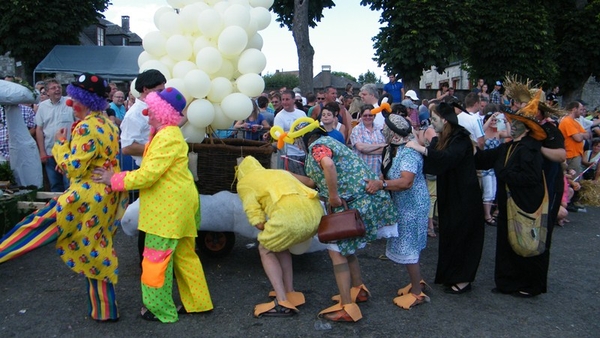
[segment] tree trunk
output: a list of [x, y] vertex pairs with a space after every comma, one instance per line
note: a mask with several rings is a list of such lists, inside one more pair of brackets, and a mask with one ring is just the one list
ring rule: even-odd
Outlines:
[[310, 43], [308, 22], [309, 22], [308, 16], [309, 0], [294, 0], [294, 12], [292, 32], [297, 49], [299, 64], [299, 72], [300, 88], [303, 95], [313, 91], [313, 65], [314, 49]]

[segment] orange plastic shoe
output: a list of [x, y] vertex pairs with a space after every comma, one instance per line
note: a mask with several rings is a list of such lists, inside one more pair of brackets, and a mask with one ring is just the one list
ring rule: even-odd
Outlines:
[[[358, 303], [366, 302], [369, 298], [370, 297], [370, 293], [369, 291], [364, 284], [361, 285], [356, 287], [352, 287], [351, 290], [351, 298], [353, 302]], [[334, 295], [332, 298], [333, 301], [341, 302], [341, 298], [339, 294], [338, 295]]]

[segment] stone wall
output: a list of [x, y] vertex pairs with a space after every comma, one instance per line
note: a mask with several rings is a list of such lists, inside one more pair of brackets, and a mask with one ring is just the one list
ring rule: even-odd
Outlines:
[[9, 52], [4, 55], [0, 55], [0, 75], [2, 76], [11, 75], [15, 75], [15, 63], [14, 59], [9, 56]]

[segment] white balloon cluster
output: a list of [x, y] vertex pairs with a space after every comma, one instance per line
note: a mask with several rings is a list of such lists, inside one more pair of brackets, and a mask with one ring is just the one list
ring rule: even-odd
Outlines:
[[141, 72], [148, 69], [158, 69], [167, 79], [166, 87], [175, 87], [184, 95], [188, 103], [187, 110], [188, 123], [181, 129], [189, 143], [202, 142], [208, 125], [215, 129], [225, 129], [230, 127], [233, 121], [247, 118], [253, 110], [251, 98], [260, 95], [264, 89], [264, 80], [259, 74], [266, 66], [266, 57], [261, 51], [263, 43], [262, 36], [257, 32], [266, 29], [272, 20], [269, 10], [275, 0], [166, 0], [171, 7], [161, 7], [154, 13], [154, 22], [158, 30], [148, 33], [143, 39], [144, 50], [137, 59]]

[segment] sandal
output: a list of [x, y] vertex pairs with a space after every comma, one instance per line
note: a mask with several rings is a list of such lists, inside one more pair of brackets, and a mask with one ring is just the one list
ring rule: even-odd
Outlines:
[[275, 299], [274, 301], [268, 303], [264, 303], [256, 305], [254, 311], [254, 316], [258, 318], [262, 316], [267, 317], [289, 317], [299, 312], [297, 308], [287, 300], [279, 302]]
[[497, 226], [497, 222], [495, 218], [492, 217], [485, 220], [485, 225], [492, 226]]
[[160, 321], [152, 312], [145, 307], [142, 307], [141, 315], [142, 319], [149, 321]]
[[[369, 291], [364, 284], [361, 285], [356, 287], [352, 287], [350, 291], [351, 291], [351, 296], [352, 302], [356, 303], [360, 303], [365, 302], [369, 299], [370, 295]], [[338, 295], [334, 295], [331, 299], [334, 301], [341, 302], [341, 298], [339, 294]]]
[[434, 229], [432, 228], [428, 228], [427, 235], [429, 237], [433, 238], [437, 237], [437, 235]]
[[430, 298], [426, 294], [422, 292], [418, 295], [408, 292], [410, 293], [394, 298], [394, 304], [404, 309], [409, 310], [413, 307], [421, 304], [430, 302]]
[[362, 318], [362, 314], [359, 307], [356, 303], [352, 303], [343, 305], [339, 303], [321, 311], [318, 316], [331, 321], [340, 322], [356, 322]]
[[[412, 283], [409, 283], [409, 284], [402, 288], [397, 291], [397, 295], [399, 296], [403, 296], [404, 295], [409, 294], [412, 288]], [[423, 280], [421, 280], [420, 283], [422, 291], [423, 292], [429, 290], [431, 290], [431, 287]]]
[[443, 291], [446, 293], [451, 294], [461, 294], [466, 292], [471, 291], [472, 288], [471, 283], [468, 283], [467, 285], [462, 288], [461, 288], [456, 284], [446, 287], [447, 288]]
[[[287, 300], [295, 306], [299, 306], [305, 304], [305, 298], [302, 292], [298, 292], [295, 291], [286, 293], [286, 296]], [[276, 292], [274, 291], [270, 291], [268, 296], [271, 298], [276, 298]]]

